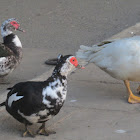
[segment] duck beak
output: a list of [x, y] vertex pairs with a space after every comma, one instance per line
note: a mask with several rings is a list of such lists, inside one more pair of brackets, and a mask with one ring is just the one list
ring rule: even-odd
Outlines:
[[25, 30], [24, 30], [20, 27], [18, 27], [17, 30], [23, 32], [25, 32]]
[[84, 69], [86, 68], [78, 64], [76, 67], [76, 68], [80, 69]]

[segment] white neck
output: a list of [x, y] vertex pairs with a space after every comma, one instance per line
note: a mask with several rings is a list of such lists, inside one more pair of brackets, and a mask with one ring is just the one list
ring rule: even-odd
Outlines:
[[21, 42], [18, 37], [16, 34], [12, 41], [15, 45], [15, 46], [23, 48], [22, 47], [22, 46]]
[[[21, 41], [19, 39], [17, 35], [16, 34], [12, 41], [15, 45], [15, 46], [20, 47], [22, 47]], [[1, 34], [3, 38], [13, 33], [13, 32], [7, 29], [5, 31], [1, 26]]]
[[73, 65], [69, 63], [65, 63], [61, 69], [60, 73], [62, 73], [60, 74], [67, 77], [69, 73], [73, 71], [74, 67]]

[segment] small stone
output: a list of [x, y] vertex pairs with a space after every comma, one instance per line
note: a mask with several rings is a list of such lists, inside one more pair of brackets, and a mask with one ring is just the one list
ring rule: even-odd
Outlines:
[[121, 129], [119, 130], [114, 131], [117, 133], [122, 133], [120, 134], [125, 133], [126, 133], [126, 131]]

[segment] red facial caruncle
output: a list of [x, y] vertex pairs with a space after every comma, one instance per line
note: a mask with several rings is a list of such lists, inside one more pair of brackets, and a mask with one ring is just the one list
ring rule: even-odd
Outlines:
[[79, 65], [77, 60], [76, 57], [71, 57], [73, 58], [70, 58], [71, 65], [72, 64], [77, 68], [82, 69], [86, 68]]
[[20, 25], [15, 21], [11, 21], [10, 24], [16, 28], [14, 29], [18, 29]]
[[78, 62], [76, 58], [74, 57], [73, 56], [70, 60], [70, 61], [76, 68], [78, 66]]

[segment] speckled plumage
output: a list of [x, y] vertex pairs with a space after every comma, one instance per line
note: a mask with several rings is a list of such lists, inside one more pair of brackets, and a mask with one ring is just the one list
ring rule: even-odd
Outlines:
[[[9, 113], [19, 121], [22, 123], [31, 124], [47, 121], [49, 118], [55, 116], [60, 110], [66, 98], [67, 90], [67, 82], [65, 77], [61, 76], [57, 76], [55, 77], [50, 77], [47, 81], [41, 82], [25, 82], [16, 84], [15, 86], [11, 88], [11, 90], [8, 94], [6, 104], [6, 108]], [[11, 96], [16, 93], [16, 96], [13, 96], [13, 100], [10, 99]], [[38, 113], [42, 111], [43, 112], [44, 111], [44, 113]], [[43, 110], [46, 110], [46, 113], [45, 111]], [[21, 97], [20, 99], [18, 98]]]
[[17, 22], [15, 23], [19, 24], [17, 20], [13, 18], [12, 18], [10, 19], [9, 19], [3, 22], [3, 24], [1, 26], [1, 33], [3, 37], [3, 43], [0, 43], [0, 77], [6, 76], [7, 75], [15, 69], [16, 67], [20, 62], [22, 58], [22, 45], [17, 35], [13, 34], [12, 29], [15, 27], [11, 25], [10, 22]]
[[32, 81], [22, 82], [15, 85], [11, 88], [9, 88], [9, 92], [7, 96], [6, 102], [4, 104], [0, 104], [6, 106], [6, 110], [16, 119], [20, 122], [25, 124], [26, 125], [30, 125], [36, 123], [43, 123], [50, 119], [52, 117], [58, 114], [65, 101], [67, 93], [67, 76], [74, 68], [78, 66], [78, 63], [75, 57], [70, 55], [67, 55], [58, 59], [58, 62], [53, 72], [51, 77], [50, 77], [45, 81], [35, 82], [37, 81]]

